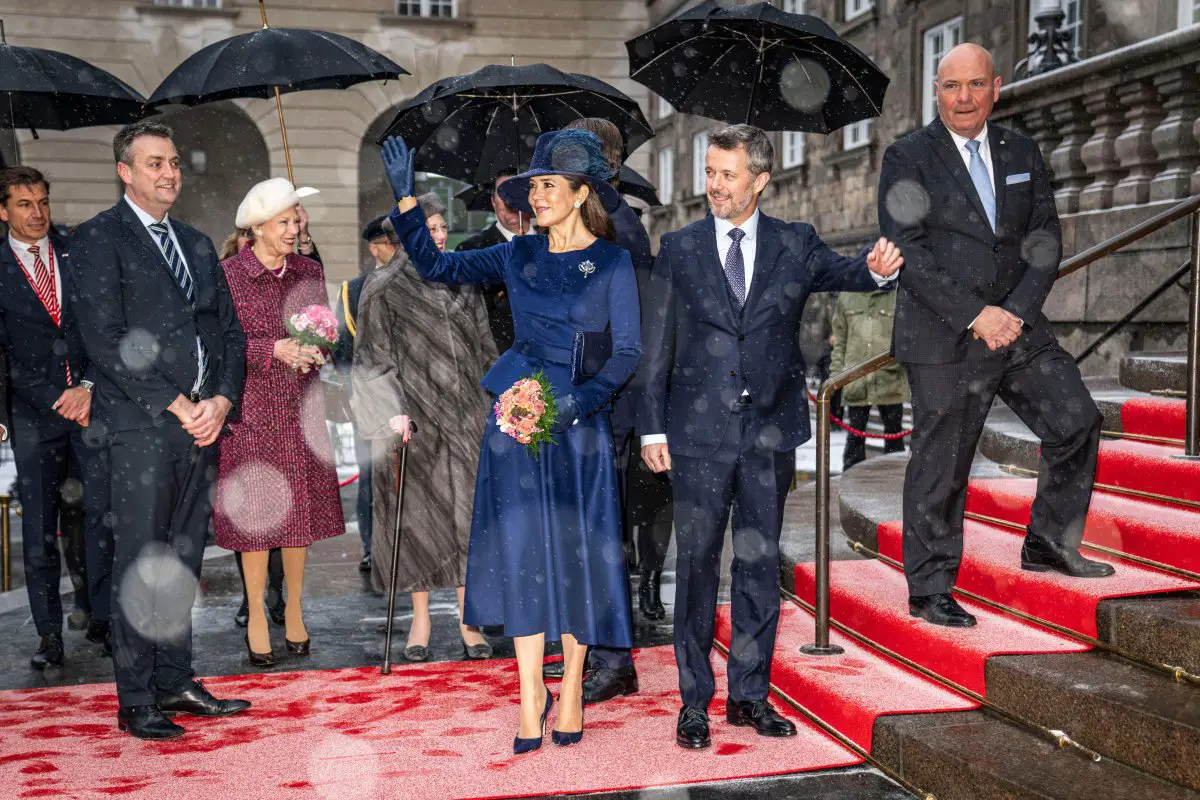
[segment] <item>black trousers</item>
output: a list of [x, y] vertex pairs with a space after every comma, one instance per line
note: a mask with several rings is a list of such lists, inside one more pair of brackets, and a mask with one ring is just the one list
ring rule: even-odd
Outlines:
[[[35, 420], [15, 415], [12, 442], [23, 510], [22, 529], [23, 563], [31, 613], [37, 632], [41, 636], [62, 631], [63, 613], [59, 587], [62, 568], [58, 544], [59, 517], [64, 508], [82, 505], [84, 513], [82, 537], [77, 535], [64, 542], [69, 547], [83, 547], [72, 554], [72, 560], [84, 563], [91, 614], [98, 622], [109, 618], [113, 550], [112, 533], [107, 514], [109, 507], [109, 465], [107, 444], [92, 431], [76, 426], [44, 425]], [[70, 478], [72, 471], [78, 478]]]
[[217, 445], [199, 449], [190, 435], [172, 419], [158, 429], [114, 433], [111, 450], [114, 545], [114, 602], [113, 607], [114, 669], [120, 706], [124, 707], [155, 704], [157, 695], [177, 691], [192, 681], [191, 614], [201, 569], [206, 534], [211, 513], [210, 489], [216, 473]]
[[963, 549], [963, 516], [970, 469], [988, 412], [997, 393], [1041, 441], [1038, 490], [1031, 512], [1030, 535], [1072, 548], [1080, 545], [1094, 480], [1102, 419], [1073, 359], [1054, 342], [1036, 349], [1009, 349], [989, 357], [946, 364], [906, 364], [912, 395], [914, 431], [904, 487], [903, 557], [911, 596], [919, 596], [948, 592], [955, 583]]
[[356, 515], [364, 556], [370, 556], [371, 552], [372, 520], [373, 516], [372, 473], [373, 465], [370, 441], [360, 438], [356, 424], [354, 438], [359, 475], [357, 480]]
[[[623, 512], [623, 530], [627, 550], [633, 549], [635, 537], [640, 571], [661, 571], [669, 546], [672, 524], [668, 522], [634, 526], [628, 513], [630, 470], [638, 468], [635, 459], [640, 459], [640, 441], [631, 430], [614, 431], [614, 445]], [[632, 650], [625, 648], [613, 648], [595, 646], [588, 648], [587, 669], [620, 669], [633, 667]]]
[[[866, 438], [849, 434], [844, 448], [843, 471], [847, 470], [866, 459]], [[885, 433], [898, 433], [902, 429], [903, 411], [903, 404], [886, 404], [878, 406], [883, 423]], [[847, 422], [851, 427], [865, 431], [869, 421], [870, 405], [863, 406], [847, 406]], [[884, 442], [885, 453], [904, 452], [904, 439], [891, 439]]]
[[724, 537], [732, 513], [733, 554], [731, 596], [732, 643], [728, 669], [729, 697], [739, 701], [766, 699], [780, 606], [779, 543], [785, 501], [795, 472], [794, 450], [783, 452], [763, 449], [756, 444], [758, 426], [748, 411], [733, 413], [723, 443], [710, 458], [673, 457], [672, 482], [674, 492], [677, 562], [674, 614], [675, 648], [683, 704], [706, 709], [716, 690], [710, 661]]

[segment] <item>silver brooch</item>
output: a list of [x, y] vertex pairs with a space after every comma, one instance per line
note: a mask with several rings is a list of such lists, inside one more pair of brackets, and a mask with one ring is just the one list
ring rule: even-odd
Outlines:
[[596, 267], [590, 260], [585, 260], [579, 264], [579, 270], [587, 277], [595, 271]]

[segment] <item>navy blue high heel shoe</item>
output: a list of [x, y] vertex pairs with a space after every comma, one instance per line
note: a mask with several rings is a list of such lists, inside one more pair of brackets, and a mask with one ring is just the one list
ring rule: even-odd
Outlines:
[[583, 736], [582, 721], [582, 709], [581, 711], [581, 730], [577, 732], [561, 732], [557, 730], [552, 730], [552, 743], [558, 746], [564, 747], [576, 744], [581, 741]]
[[553, 696], [547, 688], [546, 691], [546, 701], [544, 710], [540, 720], [541, 732], [538, 737], [530, 738], [515, 737], [513, 748], [514, 755], [518, 755], [539, 749], [542, 745], [544, 734], [544, 729], [545, 723], [553, 703]]

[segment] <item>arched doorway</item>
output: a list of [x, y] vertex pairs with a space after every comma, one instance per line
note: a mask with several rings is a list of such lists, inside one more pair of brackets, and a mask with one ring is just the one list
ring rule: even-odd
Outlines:
[[164, 112], [162, 120], [174, 129], [176, 147], [180, 156], [183, 175], [183, 192], [170, 214], [206, 233], [219, 248], [226, 237], [233, 231], [236, 210], [250, 188], [255, 184], [270, 177], [268, 150], [260, 132], [248, 115], [233, 102], [220, 102], [194, 107], [171, 107]]

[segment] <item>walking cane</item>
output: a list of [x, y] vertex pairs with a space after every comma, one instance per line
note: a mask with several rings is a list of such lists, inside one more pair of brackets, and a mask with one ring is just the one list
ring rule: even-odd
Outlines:
[[[408, 446], [401, 436], [394, 445], [394, 454], [396, 458], [396, 510], [394, 528], [392, 561], [390, 573], [389, 596], [383, 664], [380, 673], [387, 676], [391, 671], [391, 652], [397, 582], [400, 559], [400, 540]], [[410, 422], [410, 437], [417, 432], [416, 424]]]

